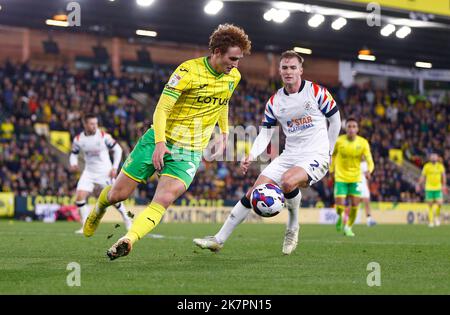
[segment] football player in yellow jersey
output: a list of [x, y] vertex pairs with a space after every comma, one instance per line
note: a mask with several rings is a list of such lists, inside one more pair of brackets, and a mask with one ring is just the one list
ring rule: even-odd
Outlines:
[[[370, 175], [374, 169], [374, 164], [368, 141], [364, 138], [357, 135], [359, 130], [357, 121], [353, 118], [348, 118], [346, 122], [346, 134], [339, 137], [334, 148], [332, 156], [332, 162], [330, 168], [330, 173], [334, 173], [334, 194], [338, 219], [336, 224], [336, 228], [338, 232], [344, 231], [344, 235], [349, 236], [355, 236], [352, 230], [352, 226], [356, 218], [357, 213], [360, 201], [361, 191], [361, 176], [365, 176], [370, 180]], [[351, 206], [348, 220], [343, 228], [343, 215], [345, 208], [346, 197], [350, 197]], [[368, 171], [362, 175], [360, 164], [363, 156], [367, 163]]]
[[138, 215], [127, 234], [121, 238], [106, 252], [111, 260], [128, 255], [134, 243], [152, 230], [160, 221], [166, 209], [187, 190], [194, 177], [200, 162], [203, 149], [207, 146], [214, 127], [218, 122], [222, 135], [221, 150], [225, 147], [228, 131], [228, 102], [240, 80], [240, 74], [237, 67], [244, 54], [250, 54], [251, 43], [243, 29], [229, 24], [219, 25], [211, 35], [209, 44], [210, 56], [186, 61], [177, 68], [171, 76], [162, 93], [153, 116], [153, 126], [142, 136], [125, 162], [116, 182], [102, 191], [96, 205], [89, 215], [84, 226], [85, 237], [93, 235], [107, 207], [128, 198], [133, 192], [139, 183], [144, 182], [156, 171], [161, 175], [153, 198], [149, 206]]
[[[424, 181], [425, 181], [425, 200], [429, 206], [429, 227], [438, 226], [440, 225], [440, 211], [443, 201], [443, 191], [446, 195], [448, 192], [446, 184], [446, 176], [445, 169], [443, 164], [439, 162], [439, 156], [435, 153], [430, 154], [430, 162], [426, 163], [423, 168], [422, 174], [416, 187], [416, 191], [419, 192]], [[434, 221], [433, 208], [434, 202], [436, 205], [436, 216]]]

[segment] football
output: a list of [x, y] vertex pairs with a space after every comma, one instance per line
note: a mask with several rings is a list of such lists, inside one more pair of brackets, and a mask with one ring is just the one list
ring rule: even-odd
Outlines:
[[251, 204], [254, 211], [259, 215], [263, 217], [272, 217], [276, 215], [281, 212], [284, 207], [285, 202], [285, 198], [283, 193], [279, 186], [272, 184], [268, 183], [257, 186], [252, 192], [251, 195]]

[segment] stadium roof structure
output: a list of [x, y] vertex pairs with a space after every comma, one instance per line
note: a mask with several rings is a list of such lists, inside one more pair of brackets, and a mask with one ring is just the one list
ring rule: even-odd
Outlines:
[[[381, 8], [381, 26], [369, 26], [365, 18], [347, 18], [347, 24], [339, 31], [332, 29], [330, 24], [343, 12], [352, 12], [356, 17], [371, 13], [364, 4], [333, 0], [311, 0], [291, 1], [291, 3], [308, 5], [310, 9], [306, 12], [301, 10], [291, 10], [289, 18], [283, 23], [267, 22], [262, 16], [278, 1], [250, 0], [223, 0], [224, 6], [217, 15], [205, 15], [204, 7], [208, 0], [155, 0], [151, 6], [146, 7], [138, 6], [134, 0], [77, 0], [81, 8], [81, 27], [65, 27], [63, 31], [96, 33], [100, 36], [115, 36], [131, 38], [135, 41], [150, 44], [154, 42], [170, 42], [187, 43], [205, 46], [212, 30], [220, 23], [232, 23], [243, 27], [249, 35], [255, 50], [279, 52], [298, 46], [312, 49], [312, 56], [352, 61], [357, 61], [358, 51], [368, 48], [375, 56], [378, 63], [413, 67], [416, 61], [432, 62], [434, 68], [450, 69], [450, 17], [426, 14], [422, 16], [406, 11]], [[67, 13], [66, 6], [71, 0], [0, 0], [0, 24], [43, 29], [57, 29], [45, 24], [45, 20], [51, 18], [56, 14]], [[411, 33], [403, 39], [397, 38], [395, 34], [385, 37], [380, 34], [380, 28], [391, 22], [397, 24], [397, 29], [404, 23], [411, 25]], [[325, 15], [325, 20], [319, 27], [313, 28], [307, 25], [311, 15], [320, 9], [329, 9]], [[146, 38], [136, 35], [136, 29], [152, 30], [158, 33], [157, 38]]]

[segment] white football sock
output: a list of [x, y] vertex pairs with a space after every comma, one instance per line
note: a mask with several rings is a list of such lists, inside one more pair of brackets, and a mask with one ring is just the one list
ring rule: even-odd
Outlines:
[[129, 230], [132, 224], [131, 218], [128, 215], [125, 207], [123, 202], [121, 202], [119, 203], [114, 205], [114, 206], [120, 213], [124, 222], [126, 229]]
[[298, 228], [299, 222], [299, 211], [302, 195], [301, 191], [299, 190], [298, 189], [298, 194], [294, 197], [290, 199], [286, 198], [286, 206], [287, 204], [288, 211], [289, 217], [288, 215], [287, 229], [291, 230], [295, 230]]
[[77, 207], [80, 215], [80, 221], [83, 226], [89, 214], [89, 209], [87, 205], [85, 200], [81, 201], [77, 201], [76, 204]]
[[236, 227], [246, 218], [251, 208], [248, 208], [243, 205], [242, 201], [239, 201], [234, 207], [220, 230], [215, 236], [215, 237], [220, 243], [224, 243], [228, 238]]

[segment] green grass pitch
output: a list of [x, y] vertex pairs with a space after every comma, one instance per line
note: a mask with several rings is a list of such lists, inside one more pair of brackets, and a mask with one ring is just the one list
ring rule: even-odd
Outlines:
[[[318, 225], [302, 225], [299, 248], [290, 256], [282, 256], [281, 249], [284, 232], [284, 225], [260, 224], [242, 224], [233, 234], [222, 251], [216, 254], [194, 247], [191, 238], [214, 234], [221, 225], [215, 224], [161, 224], [147, 237], [137, 243], [129, 256], [112, 261], [107, 260], [105, 252], [124, 232], [123, 227], [115, 228], [113, 224], [102, 224], [96, 234], [88, 239], [74, 233], [79, 224], [67, 222], [50, 224], [38, 222], [29, 223], [6, 220], [0, 220], [0, 238], [2, 246], [0, 257], [0, 294], [157, 294], [204, 295], [241, 294], [245, 295], [298, 294], [450, 294], [450, 225], [430, 229], [426, 226], [389, 225], [370, 227], [359, 225], [354, 228], [356, 238], [347, 238], [335, 231], [334, 226]], [[67, 265], [73, 261], [80, 265], [81, 285], [70, 287], [65, 280], [72, 271], [67, 269]], [[377, 262], [380, 266], [381, 286], [368, 286], [367, 279], [372, 270], [366, 270], [369, 262]]]

